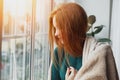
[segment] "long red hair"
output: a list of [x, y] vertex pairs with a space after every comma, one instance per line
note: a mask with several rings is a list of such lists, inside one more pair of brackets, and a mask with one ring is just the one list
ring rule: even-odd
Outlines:
[[[84, 43], [86, 37], [87, 23], [88, 23], [87, 20], [87, 15], [85, 11], [81, 6], [76, 3], [65, 3], [61, 5], [54, 9], [51, 13], [49, 19], [49, 38], [50, 46], [51, 54], [53, 54], [54, 42], [57, 44], [59, 51], [59, 58], [62, 54], [60, 52], [62, 48], [63, 48], [65, 52], [75, 57], [82, 56], [82, 54]], [[53, 19], [54, 15], [56, 18], [57, 25], [61, 31], [62, 35], [62, 40], [63, 38], [64, 45], [61, 44], [57, 37], [55, 37], [55, 30], [53, 24]], [[53, 56], [54, 55], [50, 56], [53, 57]]]

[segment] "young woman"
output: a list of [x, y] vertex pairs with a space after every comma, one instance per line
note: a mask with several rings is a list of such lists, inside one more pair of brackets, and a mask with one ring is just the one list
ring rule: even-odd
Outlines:
[[[86, 34], [88, 24], [87, 20], [87, 16], [85, 11], [81, 6], [76, 3], [64, 3], [55, 8], [51, 13], [49, 19], [49, 37], [51, 56], [51, 64], [49, 70], [49, 75], [48, 79], [51, 80], [118, 80], [118, 76], [115, 64], [114, 58], [112, 54], [112, 51], [109, 45], [104, 43], [105, 44], [97, 42], [97, 40], [92, 37], [87, 37]], [[57, 46], [54, 50], [54, 43], [56, 43]]]

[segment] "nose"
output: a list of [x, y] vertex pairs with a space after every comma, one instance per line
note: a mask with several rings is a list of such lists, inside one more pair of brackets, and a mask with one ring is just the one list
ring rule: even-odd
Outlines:
[[59, 36], [59, 31], [57, 29], [55, 32], [55, 36]]

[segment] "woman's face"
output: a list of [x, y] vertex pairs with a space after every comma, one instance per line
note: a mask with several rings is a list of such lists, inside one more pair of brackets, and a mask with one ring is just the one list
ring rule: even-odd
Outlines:
[[61, 32], [57, 25], [56, 18], [54, 15], [53, 20], [53, 25], [55, 29], [55, 37], [57, 37], [60, 41], [63, 45], [63, 41]]

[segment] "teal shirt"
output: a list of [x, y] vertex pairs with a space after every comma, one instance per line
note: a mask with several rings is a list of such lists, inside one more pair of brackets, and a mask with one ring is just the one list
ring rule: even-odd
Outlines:
[[[52, 65], [51, 77], [52, 79], [50, 80], [65, 80], [65, 76], [68, 65], [67, 65], [65, 57], [63, 55], [63, 58], [62, 65], [60, 66], [57, 65], [57, 69], [54, 65], [53, 63]], [[81, 68], [82, 64], [82, 57], [73, 57], [69, 55], [68, 59], [69, 59], [70, 66], [74, 67], [77, 71], [78, 70]], [[59, 58], [57, 54], [58, 54], [58, 52], [57, 47], [54, 51], [56, 59], [58, 60], [58, 58]], [[61, 53], [64, 54], [64, 52]]]

